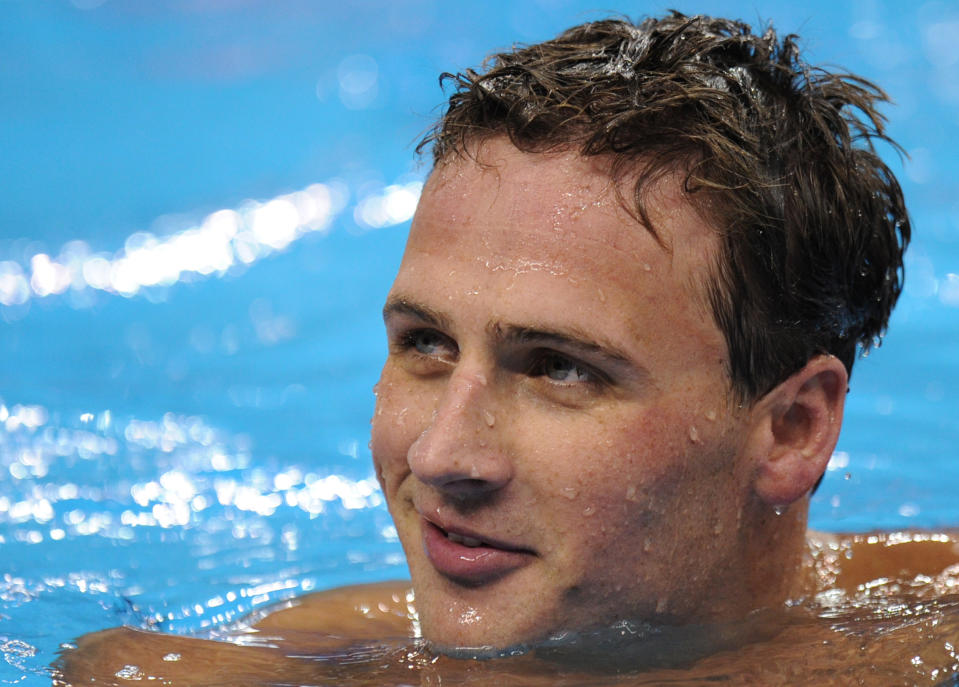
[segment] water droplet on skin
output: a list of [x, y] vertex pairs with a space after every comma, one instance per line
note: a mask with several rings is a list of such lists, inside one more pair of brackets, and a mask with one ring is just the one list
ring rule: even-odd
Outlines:
[[656, 608], [656, 614], [663, 614], [667, 609], [668, 603], [666, 597], [661, 598], [657, 601]]
[[718, 535], [722, 533], [723, 529], [723, 527], [722, 523], [718, 522], [713, 526], [713, 531], [714, 535]]
[[479, 479], [481, 473], [478, 468], [474, 463], [470, 470], [470, 477], [473, 479]]
[[635, 487], [631, 485], [627, 487], [625, 497], [627, 501], [638, 502], [639, 500], [637, 496], [637, 491]]
[[851, 478], [851, 473], [848, 473], [848, 472], [844, 474], [844, 479], [846, 480], [850, 480]]
[[577, 496], [578, 492], [575, 488], [571, 487], [564, 487], [562, 490], [562, 495], [570, 500], [574, 500]]
[[475, 377], [478, 383], [482, 386], [487, 386], [488, 382], [486, 376], [480, 373], [476, 373]]
[[138, 681], [143, 679], [143, 674], [137, 665], [128, 664], [115, 673], [115, 677], [120, 678], [125, 680]]
[[173, 662], [181, 660], [181, 654], [177, 653], [169, 653], [162, 657], [163, 661]]
[[650, 272], [651, 270], [652, 269], [650, 264], [646, 263], [644, 263], [643, 266], [643, 270], [647, 272]]
[[651, 538], [647, 537], [644, 541], [643, 546], [643, 551], [647, 553], [651, 551], [652, 547], [652, 542]]
[[585, 507], [583, 511], [583, 515], [587, 517], [592, 516], [596, 511], [596, 510], [593, 506], [589, 505]]
[[689, 437], [691, 442], [695, 443], [699, 443], [699, 434], [698, 429], [694, 426], [690, 426], [689, 431]]
[[484, 409], [484, 419], [488, 427], [493, 427], [495, 423], [495, 418], [492, 413]]
[[606, 296], [604, 291], [600, 288], [597, 289], [599, 299], [601, 303], [605, 303], [606, 301]]
[[772, 509], [776, 516], [780, 516], [784, 514], [787, 510], [787, 506], [783, 505], [777, 505]]
[[715, 421], [717, 417], [717, 412], [714, 410], [709, 410], [705, 412], [705, 418], [710, 421]]

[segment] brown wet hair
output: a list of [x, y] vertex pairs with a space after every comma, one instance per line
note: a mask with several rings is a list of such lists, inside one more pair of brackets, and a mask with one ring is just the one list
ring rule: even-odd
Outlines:
[[741, 402], [756, 400], [822, 352], [838, 356], [850, 373], [858, 348], [868, 350], [883, 333], [902, 286], [902, 256], [910, 236], [910, 224], [899, 184], [873, 147], [878, 140], [899, 148], [884, 132], [885, 119], [876, 107], [889, 99], [878, 86], [856, 75], [809, 66], [800, 59], [797, 36], [778, 37], [772, 26], [758, 36], [744, 22], [675, 13], [641, 22], [613, 18], [575, 26], [552, 40], [490, 56], [479, 70], [441, 76], [441, 82], [454, 86], [445, 113], [416, 149], [431, 148], [435, 165], [469, 153], [470, 145], [503, 134], [520, 150], [538, 152], [575, 148], [584, 156], [609, 156], [614, 176], [636, 180], [629, 206], [637, 219], [656, 235], [643, 207], [643, 192], [658, 175], [680, 170], [688, 197], [721, 235], [721, 249], [704, 284], [709, 306], [728, 346], [731, 387]]

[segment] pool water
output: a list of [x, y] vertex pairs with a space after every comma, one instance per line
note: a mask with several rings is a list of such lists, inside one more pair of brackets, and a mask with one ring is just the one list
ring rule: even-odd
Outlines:
[[[123, 624], [212, 637], [231, 620], [281, 599], [337, 585], [406, 577], [402, 553], [373, 475], [367, 446], [373, 387], [385, 349], [378, 310], [396, 268], [425, 169], [411, 150], [442, 98], [435, 75], [475, 64], [491, 49], [549, 37], [568, 25], [600, 16], [594, 3], [558, 0], [521, 3], [362, 2], [344, 3], [184, 0], [159, 3], [6, 1], [0, 8], [0, 484], [0, 684], [49, 684], [47, 667], [58, 649], [84, 633]], [[697, 1], [680, 9], [773, 20], [780, 31], [799, 31], [813, 61], [843, 65], [884, 85], [899, 105], [888, 110], [891, 132], [911, 155], [906, 162], [883, 150], [903, 182], [915, 223], [905, 290], [884, 344], [856, 365], [841, 443], [811, 507], [812, 526], [831, 531], [957, 527], [959, 370], [959, 88], [955, 80], [959, 9], [946, 2], [760, 3]], [[675, 3], [648, 3], [640, 11], [657, 14]], [[637, 4], [616, 2], [612, 8], [635, 14]]]

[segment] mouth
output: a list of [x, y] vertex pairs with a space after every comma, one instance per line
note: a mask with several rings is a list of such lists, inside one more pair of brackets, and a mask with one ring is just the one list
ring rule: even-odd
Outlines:
[[465, 586], [476, 587], [495, 581], [531, 563], [535, 557], [535, 552], [505, 542], [492, 540], [472, 532], [443, 527], [426, 518], [421, 518], [424, 552], [435, 570], [441, 575], [452, 581]]
[[483, 541], [479, 539], [475, 539], [464, 535], [460, 535], [454, 532], [446, 531], [445, 534], [449, 540], [463, 545], [470, 548], [475, 548], [484, 545]]

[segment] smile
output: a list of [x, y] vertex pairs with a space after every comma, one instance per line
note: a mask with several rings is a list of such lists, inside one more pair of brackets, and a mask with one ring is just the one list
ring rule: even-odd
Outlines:
[[503, 543], [493, 542], [459, 532], [448, 530], [424, 518], [421, 522], [423, 545], [426, 556], [436, 571], [444, 577], [459, 584], [474, 587], [492, 582], [531, 563], [535, 556], [534, 552]]

